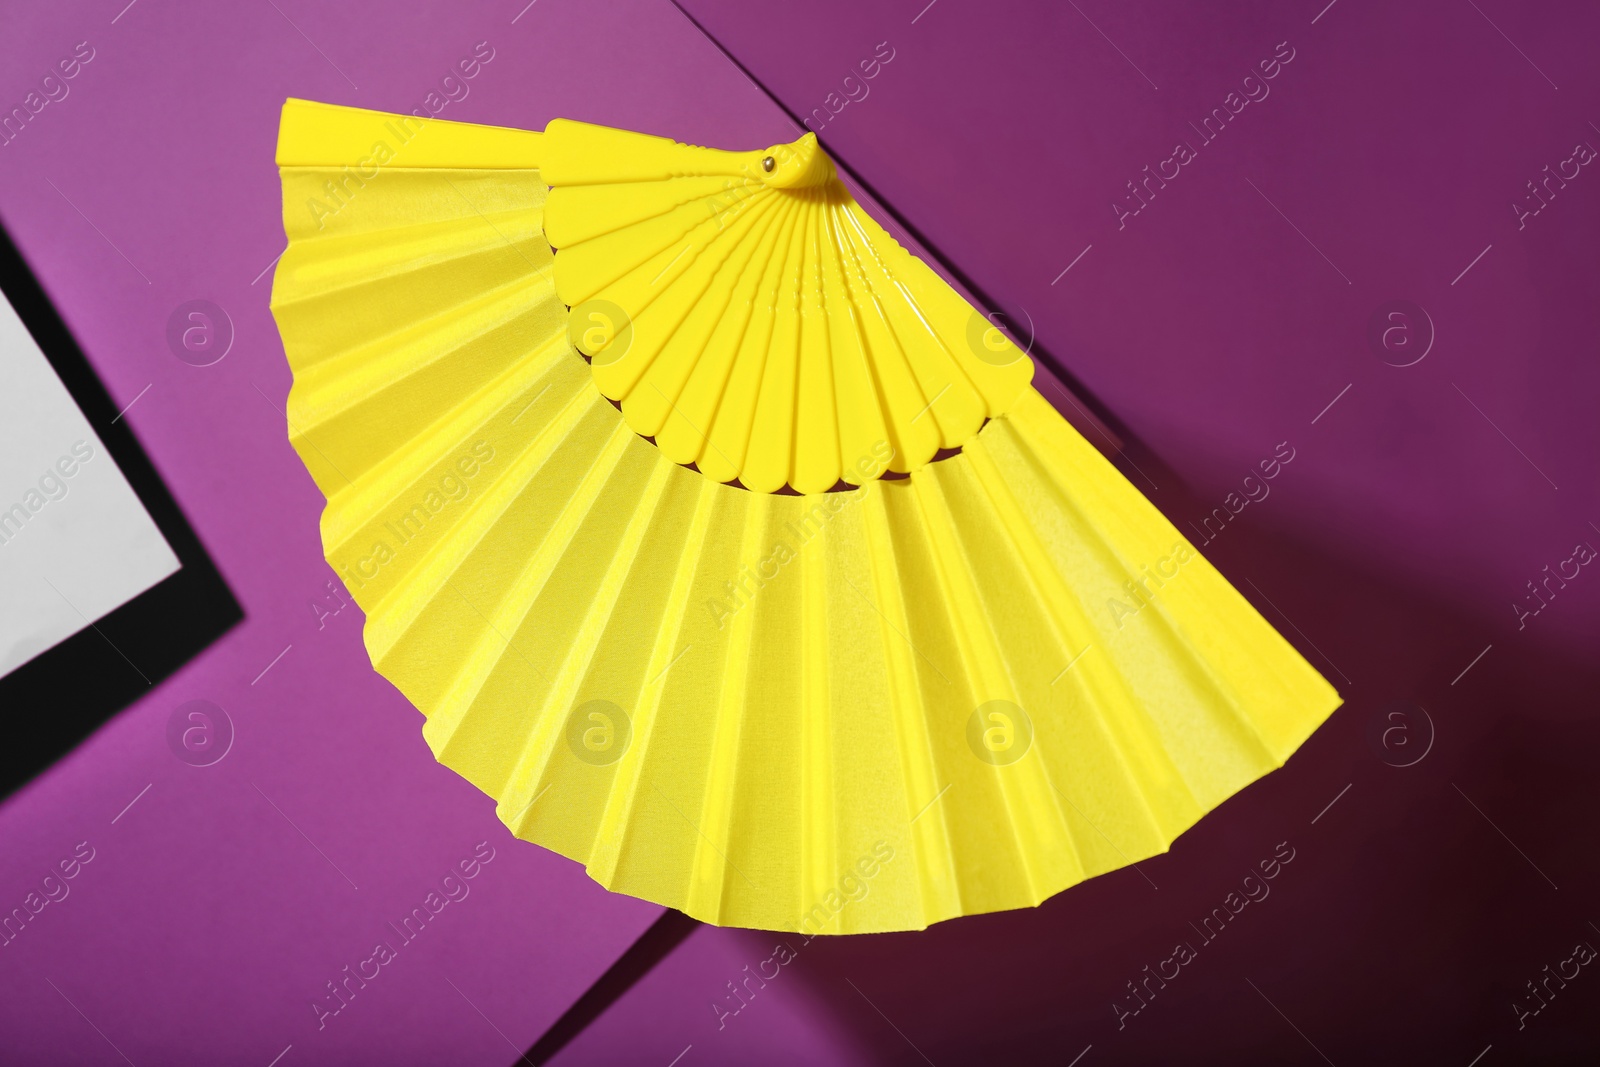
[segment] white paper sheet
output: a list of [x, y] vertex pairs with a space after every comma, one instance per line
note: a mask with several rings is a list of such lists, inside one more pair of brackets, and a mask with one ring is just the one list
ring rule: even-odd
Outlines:
[[78, 406], [8, 302], [0, 298], [0, 677], [10, 672], [119, 607], [179, 569], [179, 561]]

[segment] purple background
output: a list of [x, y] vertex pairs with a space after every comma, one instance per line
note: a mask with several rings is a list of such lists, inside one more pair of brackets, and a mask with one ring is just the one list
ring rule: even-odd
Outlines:
[[[965, 919], [916, 934], [813, 941], [719, 1030], [711, 1003], [772, 951], [775, 935], [703, 927], [569, 1045], [556, 1063], [962, 1062], [1113, 1063], [1530, 1062], [1592, 1053], [1599, 980], [1586, 968], [1520, 1031], [1511, 1004], [1582, 939], [1600, 946], [1595, 772], [1600, 580], [1586, 569], [1520, 629], [1512, 604], [1583, 540], [1600, 547], [1596, 340], [1600, 179], [1587, 167], [1520, 231], [1510, 205], [1581, 141], [1600, 147], [1599, 12], [1485, 0], [1378, 6], [1350, 0], [1216, 5], [818, 2], [766, 5], [686, 0], [683, 7], [793, 113], [809, 114], [884, 40], [896, 55], [820, 132], [822, 140], [971, 280], [1021, 321], [1128, 444], [1119, 464], [1344, 694], [1348, 703], [1282, 770], [1241, 794], [1156, 859], [1075, 888], [1030, 911]], [[0, 159], [0, 212], [121, 402], [152, 386], [127, 415], [246, 608], [247, 622], [0, 812], [5, 908], [81, 839], [100, 854], [0, 959], [0, 1027], [21, 1061], [122, 1062], [84, 1015], [136, 1063], [170, 1061], [175, 1045], [208, 1062], [348, 1062], [506, 1062], [534, 1039], [658, 912], [599, 890], [573, 864], [508, 839], [484, 797], [428, 758], [415, 712], [366, 666], [353, 607], [317, 626], [309, 604], [329, 578], [313, 529], [320, 500], [283, 438], [287, 373], [258, 275], [283, 245], [270, 158], [278, 105], [287, 94], [403, 111], [479, 39], [498, 55], [443, 117], [534, 127], [559, 114], [735, 147], [792, 137], [783, 115], [668, 4], [307, 5], [180, 6], [119, 0], [90, 9], [11, 11], [0, 47], [0, 103], [18, 103], [33, 76], [87, 37], [98, 56]], [[319, 1034], [308, 999], [482, 838], [499, 850], [464, 901]], [[1285, 839], [1297, 858], [1120, 1031], [1112, 1004]], [[195, 296], [229, 309], [239, 338], [216, 367], [188, 368], [164, 348], [166, 315]], [[185, 767], [165, 749], [166, 716], [195, 696], [224, 705], [240, 735], [216, 767]], [[1421, 362], [1396, 368], [1368, 340], [1368, 319], [1395, 299], [1422, 306], [1437, 336]], [[1284, 40], [1296, 56], [1210, 145], [1190, 130]], [[1193, 528], [1284, 440], [1297, 456], [1212, 543]], [[1197, 156], [1120, 229], [1110, 203], [1182, 139]], [[355, 891], [261, 796], [264, 792], [361, 887]]]
[[[328, 595], [316, 524], [323, 501], [287, 442], [283, 409], [290, 376], [268, 308], [271, 263], [284, 246], [274, 149], [280, 105], [290, 95], [406, 112], [482, 39], [497, 53], [443, 117], [538, 128], [558, 113], [757, 145], [787, 138], [782, 115], [670, 5], [537, 4], [514, 23], [522, 4], [229, 4], [112, 3], [8, 6], [0, 39], [0, 99], [8, 110], [82, 40], [96, 50], [62, 102], [49, 104], [0, 155], [0, 212], [120, 407], [151, 386], [125, 414], [246, 611], [245, 622], [0, 810], [0, 909], [8, 913], [81, 840], [97, 855], [0, 955], [0, 1063], [157, 1063], [268, 1063], [292, 1045], [278, 1067], [317, 1063], [508, 1063], [535, 1041], [657, 915], [657, 907], [602, 891], [576, 864], [508, 836], [487, 797], [433, 760], [420, 734], [421, 718], [369, 665], [353, 605], [319, 624], [311, 603]], [[498, 851], [470, 888], [319, 1033], [311, 1002], [346, 964], [354, 965], [482, 839]], [[178, 360], [165, 343], [168, 314], [191, 298], [212, 299], [230, 314], [238, 336], [223, 361], [200, 369]], [[167, 749], [170, 713], [192, 698], [220, 704], [238, 731], [231, 752], [212, 767], [188, 767]], [[50, 707], [5, 709], [14, 732]]]

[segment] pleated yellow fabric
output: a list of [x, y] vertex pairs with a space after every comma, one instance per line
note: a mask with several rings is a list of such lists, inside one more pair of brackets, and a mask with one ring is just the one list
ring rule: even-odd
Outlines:
[[425, 714], [424, 736], [438, 759], [487, 792], [512, 832], [579, 861], [605, 887], [675, 907], [710, 923], [822, 934], [914, 929], [954, 916], [1033, 905], [1074, 883], [1163, 851], [1204, 813], [1285, 760], [1340, 702], [1335, 692], [1123, 477], [1030, 388], [963, 442], [960, 452], [883, 481], [895, 447], [881, 439], [842, 460], [862, 476], [858, 489], [802, 495], [751, 492], [677, 463], [630, 427], [572, 345], [544, 231], [540, 135], [290, 102], [280, 154], [288, 248], [276, 272], [272, 303], [294, 376], [288, 411], [290, 440], [328, 500], [321, 527], [326, 555], [366, 613], [365, 641], [374, 665]]

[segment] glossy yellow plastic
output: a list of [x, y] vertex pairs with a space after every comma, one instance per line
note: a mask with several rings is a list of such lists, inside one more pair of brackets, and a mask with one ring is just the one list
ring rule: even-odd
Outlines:
[[896, 452], [889, 469], [905, 472], [926, 464], [940, 448], [959, 448], [985, 421], [1004, 413], [1031, 380], [1032, 363], [924, 264], [893, 240], [850, 196], [813, 134], [759, 151], [731, 152], [685, 145], [663, 138], [559, 119], [548, 124], [540, 150], [542, 177], [552, 188], [545, 212], [545, 233], [555, 248], [557, 292], [583, 322], [591, 315], [607, 327], [575, 334], [603, 394], [620, 402], [628, 423], [679, 463], [694, 463], [711, 477], [767, 493], [788, 485], [808, 493], [862, 480], [849, 461], [873, 441], [887, 440]]
[[[696, 330], [698, 350], [662, 346], [642, 379], [666, 387], [750, 468], [851, 472], [859, 489], [801, 496], [746, 491], [674, 462], [670, 417], [653, 445], [626, 423], [571, 344], [551, 239], [599, 248], [619, 210], [547, 214], [556, 197], [624, 205], [618, 181], [547, 188], [545, 179], [629, 175], [640, 191], [672, 182], [680, 147], [646, 138], [626, 166], [577, 153], [570, 136], [632, 138], [554, 123], [546, 135], [433, 122], [426, 129], [473, 166], [400, 148], [358, 183], [347, 180], [386, 125], [371, 115], [290, 101], [282, 121], [285, 251], [271, 297], [294, 378], [288, 406], [289, 437], [329, 502], [321, 522], [326, 556], [366, 613], [365, 642], [373, 662], [426, 716], [422, 734], [438, 759], [491, 795], [512, 832], [580, 861], [599, 883], [722, 924], [823, 934], [913, 929], [958, 915], [1029, 906], [1083, 879], [1155, 855], [1210, 809], [1283, 762], [1340, 701], [1332, 689], [1106, 460], [1026, 385], [954, 456], [917, 466], [906, 480], [876, 477], [923, 422], [896, 423], [904, 389], [926, 397], [927, 359], [869, 349], [915, 320], [962, 314], [951, 300], [924, 294], [895, 306], [867, 295], [915, 270], [849, 205], [771, 195], [729, 219], [727, 301], [749, 303], [748, 326], [733, 336], [703, 300], [686, 302], [678, 331]], [[744, 338], [772, 334], [791, 341], [761, 350], [818, 392], [795, 386], [790, 415], [748, 363]], [[629, 237], [611, 267], [593, 252], [572, 257], [573, 277], [622, 281], [661, 253]], [[779, 425], [829, 428], [808, 451], [759, 444]], [[700, 381], [701, 363], [737, 384], [749, 403], [730, 410]], [[822, 169], [801, 147], [785, 179], [802, 192]], [[766, 300], [795, 278], [795, 301]]]

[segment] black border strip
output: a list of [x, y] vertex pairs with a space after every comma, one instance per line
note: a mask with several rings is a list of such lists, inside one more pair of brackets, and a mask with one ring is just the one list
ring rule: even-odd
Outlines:
[[179, 571], [0, 679], [0, 719], [9, 729], [10, 743], [0, 745], [0, 797], [10, 795], [50, 766], [122, 709], [152, 689], [244, 617], [241, 608], [157, 472], [54, 307], [4, 229], [0, 225], [0, 287], [180, 561]]

